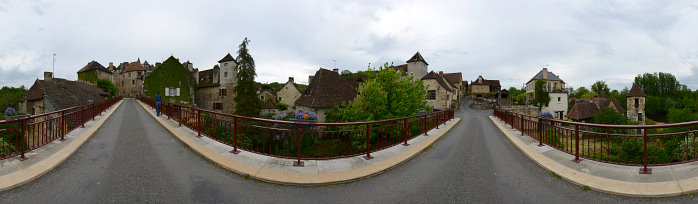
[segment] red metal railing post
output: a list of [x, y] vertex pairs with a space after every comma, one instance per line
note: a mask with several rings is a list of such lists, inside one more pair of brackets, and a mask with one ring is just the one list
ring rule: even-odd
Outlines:
[[649, 168], [647, 168], [647, 141], [648, 141], [646, 128], [643, 128], [643, 168], [641, 168], [639, 173], [642, 174], [651, 174], [651, 169]]
[[84, 113], [85, 115], [85, 106], [83, 106], [85, 105], [81, 106], [81, 127], [84, 128], [85, 121], [84, 117], [85, 119]]
[[95, 103], [92, 103], [92, 116], [91, 114], [92, 120], [95, 120]]
[[408, 138], [407, 129], [407, 119], [405, 119], [407, 118], [403, 119], [403, 129], [404, 141], [403, 145], [405, 146], [409, 146], [409, 144], [407, 142]]
[[367, 160], [369, 160], [373, 158], [374, 157], [370, 156], [370, 124], [366, 124], [366, 151], [367, 155], [363, 157]]
[[295, 161], [293, 165], [296, 166], [304, 166], [304, 161], [303, 163], [300, 159], [301, 151], [301, 136], [304, 132], [305, 125], [304, 127], [302, 124], [301, 128], [302, 127], [301, 131], [298, 134], [298, 140], [297, 144], [298, 144], [297, 148], [298, 152], [297, 161]]
[[523, 117], [524, 117], [522, 113], [520, 116], [519, 114], [520, 119], [519, 117], [519, 122], [520, 122], [522, 123], [518, 125], [520, 125], [519, 130], [521, 130], [521, 136], [523, 136], [523, 131], [527, 128], [524, 128], [523, 123]]
[[61, 111], [61, 118], [59, 127], [60, 127], [59, 133], [61, 136], [61, 141], [65, 141], [64, 137], [65, 133], [65, 111]]
[[440, 123], [440, 112], [437, 112], [435, 116], [436, 123], [435, 125], [435, 129], [439, 129], [438, 127]]
[[168, 121], [170, 119], [171, 111], [168, 105], [164, 105], [161, 107], [165, 107], [166, 109], [166, 113]]
[[199, 108], [196, 108], [196, 114], [197, 120], [196, 118], [197, 125], [196, 130], [197, 128], [197, 137], [201, 137], [201, 128], [202, 124], [200, 114], [200, 112]]
[[428, 136], [427, 121], [427, 115], [429, 115], [425, 113], [424, 116], [424, 132], [425, 130], [424, 135], [427, 136]]
[[22, 161], [26, 160], [25, 153], [25, 143], [26, 125], [26, 120], [28, 119], [23, 119], [21, 123], [21, 134], [20, 138], [21, 142], [20, 143], [21, 147], [20, 148], [21, 152], [21, 156], [20, 156], [19, 160]]
[[579, 127], [576, 123], [575, 126], [575, 159], [573, 161], [577, 163], [581, 162], [581, 161], [579, 157]]
[[543, 126], [542, 128], [543, 122], [543, 118], [538, 118], [538, 126], [539, 138], [539, 142], [538, 146], [541, 147], [539, 146], [544, 146], [542, 142], [543, 142]]
[[182, 114], [183, 116], [182, 106], [178, 106], [179, 117], [178, 126], [181, 126], [182, 122]]
[[233, 117], [233, 145], [234, 149], [230, 153], [237, 154], [241, 151], [237, 150], [237, 117]]

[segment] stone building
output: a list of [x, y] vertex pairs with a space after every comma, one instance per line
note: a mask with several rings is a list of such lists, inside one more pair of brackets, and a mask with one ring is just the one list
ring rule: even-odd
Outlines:
[[627, 100], [627, 117], [632, 121], [636, 121], [643, 125], [645, 124], [645, 99], [646, 95], [644, 93], [635, 82], [632, 87], [626, 96]]
[[455, 87], [454, 87], [444, 78], [442, 73], [438, 74], [432, 71], [427, 74], [421, 78], [427, 90], [428, 97], [426, 103], [427, 105], [431, 106], [436, 110], [444, 110], [452, 108], [453, 100], [455, 94], [454, 91]]
[[461, 72], [457, 72], [455, 73], [447, 73], [443, 74], [443, 77], [454, 86], [455, 86], [456, 97], [456, 101], [459, 102], [464, 98], [466, 90], [464, 85], [462, 82], [462, 74]]
[[622, 106], [618, 100], [614, 98], [606, 98], [605, 94], [601, 93], [603, 94], [595, 97], [591, 99], [579, 99], [569, 100], [571, 107], [566, 117], [573, 120], [577, 121], [588, 122], [599, 111], [604, 107], [610, 108], [620, 113], [625, 113], [626, 111]]
[[280, 111], [280, 110], [272, 100], [266, 100], [262, 105], [260, 111], [260, 116], [263, 117], [277, 115]]
[[276, 93], [277, 101], [289, 105], [290, 109], [295, 107], [295, 102], [301, 95], [301, 91], [295, 86], [294, 79], [293, 77], [289, 77], [289, 79], [283, 87], [277, 90], [276, 89]]
[[413, 80], [418, 80], [424, 77], [428, 72], [428, 63], [427, 63], [419, 52], [416, 52], [410, 59], [406, 61], [407, 64], [398, 65], [393, 67], [396, 70], [402, 71], [404, 73], [409, 76], [413, 76]]
[[567, 90], [565, 86], [565, 82], [558, 76], [551, 72], [549, 72], [547, 68], [543, 68], [540, 72], [535, 75], [526, 83], [526, 91], [527, 103], [534, 99], [535, 93], [535, 85], [536, 81], [541, 80], [545, 81], [545, 90], [549, 95], [551, 100], [549, 104], [543, 106], [542, 111], [551, 113], [555, 118], [559, 119], [563, 119], [568, 113], [568, 95]]
[[325, 114], [326, 110], [342, 104], [349, 104], [353, 101], [357, 94], [358, 84], [363, 81], [363, 77], [343, 77], [339, 75], [338, 71], [332, 71], [322, 68], [316, 72], [305, 91], [301, 95], [295, 102], [295, 108], [301, 110], [308, 111], [312, 111], [316, 113], [318, 117], [317, 122], [325, 122], [326, 117]]
[[145, 70], [139, 59], [138, 60], [127, 64], [120, 72], [116, 77], [117, 81], [116, 85], [118, 89], [119, 96], [128, 97], [139, 97], [144, 95], [144, 86], [143, 81], [145, 74]]
[[[78, 76], [78, 81], [89, 82], [87, 83], [96, 84], [97, 80], [102, 79], [106, 79], [114, 83], [113, 72], [108, 69], [99, 63], [95, 61], [91, 61], [81, 69], [77, 72]], [[111, 63], [109, 64], [113, 67]]]
[[276, 94], [275, 90], [271, 89], [260, 89], [257, 95], [259, 95], [258, 96], [262, 102], [270, 101], [274, 103], [277, 101]]
[[36, 80], [26, 94], [20, 105], [23, 109], [32, 114], [40, 114], [64, 109], [76, 106], [83, 105], [90, 103], [99, 102], [105, 100], [109, 94], [96, 86], [84, 82], [74, 81], [58, 78], [53, 78], [53, 72], [44, 72], [44, 80]]
[[499, 80], [487, 80], [482, 77], [483, 76], [478, 76], [478, 78], [474, 81], [470, 83], [471, 93], [473, 98], [480, 97], [488, 97], [489, 94], [493, 98], [497, 98], [499, 97], [499, 93], [501, 90], [501, 86]]
[[198, 89], [196, 93], [196, 105], [201, 108], [226, 113], [232, 113], [235, 111], [234, 92], [234, 88], [237, 83], [237, 71], [236, 69], [237, 63], [233, 57], [229, 53], [217, 62], [220, 64], [214, 66], [212, 69], [200, 71], [196, 74], [198, 85]]

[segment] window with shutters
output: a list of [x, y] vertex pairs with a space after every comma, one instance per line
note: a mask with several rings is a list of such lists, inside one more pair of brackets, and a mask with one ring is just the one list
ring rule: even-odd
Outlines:
[[222, 110], [222, 103], [214, 103], [214, 110]]

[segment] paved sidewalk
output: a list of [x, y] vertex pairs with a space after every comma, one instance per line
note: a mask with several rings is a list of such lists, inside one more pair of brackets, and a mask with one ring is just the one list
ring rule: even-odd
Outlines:
[[[456, 118], [447, 122], [438, 129], [434, 129], [428, 132], [428, 136], [422, 135], [408, 141], [409, 146], [397, 145], [371, 154], [374, 158], [370, 160], [363, 159], [363, 155], [354, 157], [328, 160], [302, 160], [305, 166], [301, 167], [293, 166], [294, 159], [285, 159], [266, 156], [241, 150], [239, 154], [231, 154], [232, 147], [206, 137], [196, 138], [196, 132], [184, 126], [180, 127], [174, 120], [168, 120], [166, 116], [156, 117], [158, 122], [196, 152], [224, 168], [247, 177], [268, 182], [295, 185], [318, 185], [349, 182], [355, 180], [379, 174], [399, 165], [422, 152], [452, 128], [460, 119]], [[151, 116], [155, 116], [154, 110], [139, 101], [141, 105]]]
[[123, 100], [108, 109], [100, 115], [96, 116], [94, 120], [91, 120], [85, 123], [85, 128], [78, 128], [70, 132], [64, 136], [65, 142], [58, 139], [50, 143], [29, 152], [25, 153], [26, 160], [20, 162], [19, 156], [3, 160], [0, 160], [0, 191], [4, 191], [21, 185], [40, 177], [59, 165], [69, 157], [97, 131], [102, 125], [121, 104]]
[[531, 159], [542, 167], [559, 175], [566, 180], [578, 185], [587, 186], [591, 189], [604, 192], [620, 195], [639, 197], [666, 197], [698, 192], [698, 162], [667, 166], [651, 167], [653, 174], [639, 174], [639, 166], [626, 166], [610, 164], [584, 159], [578, 163], [573, 162], [574, 156], [548, 146], [538, 147], [538, 141], [526, 135], [522, 136], [520, 131], [513, 129], [494, 116], [489, 116], [492, 121], [512, 143]]

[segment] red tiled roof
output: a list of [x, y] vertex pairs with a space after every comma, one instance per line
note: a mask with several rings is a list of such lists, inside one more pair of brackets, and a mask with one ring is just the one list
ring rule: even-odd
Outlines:
[[401, 65], [393, 66], [393, 69], [397, 71], [402, 71], [403, 73], [407, 73], [407, 64], [405, 64]]
[[455, 73], [445, 73], [444, 76], [447, 80], [453, 84], [457, 84], [462, 81], [462, 74], [461, 72], [457, 72]]
[[132, 62], [127, 65], [121, 72], [122, 73], [134, 71], [143, 71], [145, 70], [143, 66], [140, 62], [140, 60], [137, 61], [133, 62]]
[[416, 62], [421, 61], [425, 63], [427, 65], [429, 64], [427, 63], [419, 52], [418, 52], [412, 56], [407, 62], [407, 63], [412, 62]]
[[592, 118], [596, 113], [598, 110], [598, 108], [596, 104], [586, 101], [576, 101], [567, 116], [569, 118], [575, 120], [583, 120]]
[[266, 100], [263, 104], [261, 108], [262, 109], [278, 109], [278, 108], [275, 103], [271, 100]]

